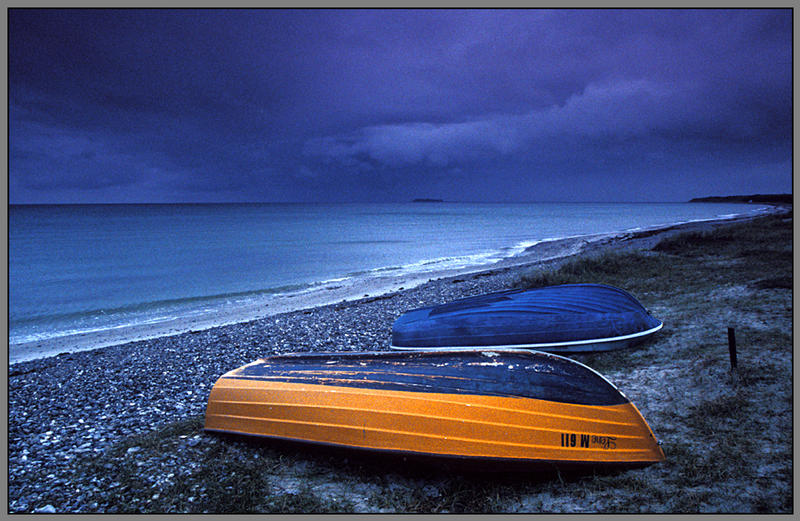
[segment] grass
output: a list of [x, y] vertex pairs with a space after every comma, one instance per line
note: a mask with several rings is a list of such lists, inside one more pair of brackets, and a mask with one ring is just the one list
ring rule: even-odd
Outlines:
[[668, 263], [662, 257], [637, 253], [610, 253], [602, 255], [570, 261], [556, 270], [533, 271], [521, 276], [518, 286], [528, 288], [540, 287], [563, 284], [572, 284], [590, 281], [596, 283], [601, 283], [618, 286], [624, 281], [637, 280], [640, 291], [656, 291], [667, 281], [660, 280], [659, 274], [664, 273]]
[[[553, 270], [527, 272], [518, 279], [521, 287], [581, 282], [601, 282], [629, 290], [666, 325], [651, 341], [634, 349], [577, 357], [615, 382], [640, 409], [663, 444], [667, 461], [643, 469], [601, 474], [463, 472], [445, 467], [293, 444], [275, 444], [203, 433], [201, 416], [162, 426], [144, 435], [128, 437], [102, 455], [76, 461], [70, 483], [85, 487], [94, 478], [96, 511], [139, 512], [280, 512], [331, 513], [338, 512], [477, 513], [514, 511], [695, 512], [792, 512], [792, 298], [792, 223], [783, 216], [726, 226], [708, 233], [681, 234], [661, 241], [652, 251], [608, 254], [575, 260]], [[740, 366], [733, 372], [729, 366], [726, 327], [735, 324]]]
[[[785, 216], [772, 216], [703, 233], [684, 233], [661, 240], [651, 251], [606, 254], [587, 259], [576, 259], [553, 271], [532, 271], [520, 277], [519, 287], [537, 287], [551, 284], [601, 282], [627, 289], [666, 324], [653, 340], [635, 349], [580, 357], [581, 361], [623, 385], [628, 371], [641, 370], [675, 380], [672, 389], [687, 396], [654, 395], [653, 402], [669, 401], [671, 405], [643, 412], [658, 436], [660, 424], [669, 426], [662, 439], [667, 460], [662, 466], [645, 469], [656, 489], [650, 491], [637, 479], [611, 477], [593, 484], [614, 490], [627, 500], [612, 500], [606, 511], [636, 511], [643, 502], [661, 505], [653, 510], [676, 512], [721, 511], [782, 512], [791, 511], [791, 460], [792, 298], [792, 221]], [[736, 327], [738, 369], [731, 371], [727, 343], [727, 326]], [[775, 482], [765, 478], [776, 466], [779, 470]], [[664, 490], [676, 491], [665, 499]], [[628, 394], [636, 404], [638, 397]]]
[[506, 499], [512, 490], [495, 484], [485, 487], [465, 479], [448, 479], [441, 488], [432, 493], [420, 488], [409, 490], [402, 488], [389, 489], [389, 492], [371, 497], [371, 504], [382, 510], [397, 511], [409, 513], [471, 513], [480, 512], [485, 513], [500, 512], [501, 498]]

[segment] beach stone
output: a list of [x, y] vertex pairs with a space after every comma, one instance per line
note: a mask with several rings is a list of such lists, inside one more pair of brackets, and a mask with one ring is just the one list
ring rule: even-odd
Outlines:
[[[221, 374], [264, 356], [281, 352], [389, 350], [392, 323], [401, 313], [416, 307], [437, 304], [454, 299], [506, 289], [513, 286], [520, 271], [510, 268], [494, 268], [489, 275], [459, 274], [462, 283], [454, 284], [451, 279], [441, 279], [380, 298], [374, 296], [364, 301], [344, 301], [310, 310], [285, 313], [249, 322], [82, 352], [51, 359], [30, 360], [9, 367], [8, 394], [8, 453], [25, 456], [8, 460], [8, 492], [10, 509], [29, 512], [34, 505], [49, 502], [41, 509], [75, 512], [113, 512], [117, 508], [107, 504], [105, 482], [118, 482], [117, 467], [105, 462], [92, 474], [73, 480], [72, 473], [84, 458], [95, 458], [127, 436], [147, 433], [162, 424], [184, 420], [203, 413], [211, 387]], [[234, 450], [243, 461], [253, 457], [252, 450], [213, 436], [191, 435], [179, 440], [158, 459], [137, 462], [142, 475], [163, 476], [165, 466], [180, 477], [203, 467], [195, 461], [186, 460], [202, 451], [190, 447], [224, 444], [225, 450]], [[80, 496], [57, 498], [52, 490], [56, 479], [82, 490]], [[553, 499], [545, 495], [535, 508], [553, 507]], [[432, 498], [441, 493], [442, 488], [426, 487], [422, 492]], [[124, 454], [136, 454], [142, 447], [129, 447]], [[40, 440], [54, 444], [44, 450]], [[404, 482], [400, 476], [392, 475], [389, 479]], [[202, 497], [193, 491], [190, 501]], [[394, 485], [401, 492], [409, 487]], [[45, 471], [53, 477], [41, 479]], [[177, 396], [183, 408], [176, 407]]]
[[49, 504], [45, 506], [34, 510], [34, 513], [45, 513], [49, 514], [56, 513], [56, 510], [54, 506], [50, 504]]

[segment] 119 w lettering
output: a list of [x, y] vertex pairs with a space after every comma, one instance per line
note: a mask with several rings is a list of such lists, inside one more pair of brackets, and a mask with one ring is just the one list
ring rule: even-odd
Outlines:
[[580, 434], [580, 438], [578, 438], [578, 435], [574, 433], [561, 433], [561, 447], [575, 447], [579, 444], [581, 448], [588, 448], [590, 441], [590, 435], [586, 434]]

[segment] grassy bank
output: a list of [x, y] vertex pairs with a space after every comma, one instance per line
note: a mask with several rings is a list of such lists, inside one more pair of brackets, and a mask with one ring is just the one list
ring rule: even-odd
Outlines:
[[[722, 227], [708, 233], [686, 233], [662, 240], [654, 249], [577, 259], [551, 271], [521, 272], [518, 285], [527, 287], [576, 282], [601, 282], [625, 288], [666, 324], [651, 342], [633, 349], [576, 358], [606, 375], [637, 405], [663, 444], [667, 462], [642, 469], [610, 474], [565, 474], [555, 470], [539, 473], [490, 474], [337, 450], [326, 450], [303, 445], [266, 443], [203, 433], [201, 417], [159, 427], [151, 433], [125, 438], [105, 453], [77, 458], [62, 488], [52, 491], [51, 504], [64, 504], [63, 495], [86, 494], [88, 511], [121, 512], [573, 512], [792, 512], [792, 229], [791, 214]], [[726, 328], [735, 327], [738, 349], [738, 370], [730, 370]]]
[[[616, 491], [606, 495], [611, 510], [634, 511], [641, 509], [680, 512], [715, 511], [752, 512], [789, 512], [792, 507], [792, 226], [790, 216], [775, 216], [743, 224], [727, 226], [711, 232], [682, 234], [660, 241], [653, 250], [574, 261], [554, 272], [525, 274], [520, 283], [527, 287], [584, 281], [603, 282], [628, 289], [666, 325], [651, 343], [636, 349], [582, 357], [581, 361], [607, 375], [638, 405], [664, 445], [667, 461], [642, 473], [600, 481]], [[727, 327], [735, 328], [738, 368], [732, 371], [727, 340]], [[636, 486], [624, 484], [629, 478]]]

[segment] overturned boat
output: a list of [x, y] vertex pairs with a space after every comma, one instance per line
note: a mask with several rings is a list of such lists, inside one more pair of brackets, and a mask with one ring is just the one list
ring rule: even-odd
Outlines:
[[664, 455], [649, 426], [634, 405], [600, 374], [578, 362], [552, 354], [522, 350], [488, 351], [438, 351], [290, 354], [266, 357], [222, 375], [210, 393], [205, 422], [205, 430], [405, 454], [520, 463], [588, 464], [606, 466], [643, 466], [664, 460]]
[[488, 347], [495, 349], [533, 349], [563, 354], [602, 352], [634, 346], [663, 327], [663, 323], [656, 319], [631, 295], [622, 289], [600, 284], [571, 284], [531, 289], [516, 289], [467, 298], [440, 305], [420, 308], [404, 313], [393, 324], [391, 347], [395, 349], [478, 349]]

